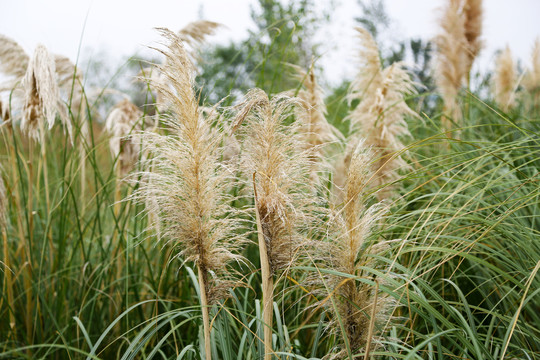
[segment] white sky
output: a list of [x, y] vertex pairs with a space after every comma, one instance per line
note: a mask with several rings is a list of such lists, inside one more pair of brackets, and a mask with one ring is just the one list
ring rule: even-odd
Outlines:
[[[55, 53], [66, 55], [75, 62], [80, 44], [82, 51], [103, 49], [116, 58], [147, 51], [144, 45], [151, 45], [160, 39], [153, 27], [168, 27], [176, 31], [189, 22], [199, 18], [201, 10], [204, 18], [224, 24], [227, 28], [209, 41], [220, 43], [225, 43], [231, 39], [238, 40], [245, 37], [246, 29], [253, 27], [250, 17], [250, 4], [255, 4], [256, 0], [129, 0], [0, 0], [0, 33], [12, 38], [18, 42], [30, 53], [38, 43], [42, 43]], [[494, 51], [509, 44], [515, 56], [528, 65], [530, 51], [535, 38], [540, 35], [540, 0], [484, 0], [485, 13], [484, 38], [486, 45], [478, 66], [483, 69], [492, 66]], [[336, 5], [333, 19], [328, 29], [324, 29], [319, 36], [327, 45], [321, 60], [327, 78], [334, 83], [345, 77], [349, 78], [354, 75], [354, 53], [356, 48], [353, 17], [361, 14], [356, 0], [336, 0]], [[430, 39], [436, 32], [437, 9], [445, 0], [385, 0], [390, 17], [394, 20], [392, 36], [396, 38], [419, 37]], [[83, 54], [82, 58], [87, 58], [92, 54]], [[321, 4], [326, 0], [318, 0]]]

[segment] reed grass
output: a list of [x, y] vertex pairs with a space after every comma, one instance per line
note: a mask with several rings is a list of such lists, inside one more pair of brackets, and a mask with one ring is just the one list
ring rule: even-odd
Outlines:
[[[47, 56], [48, 82], [55, 86], [73, 129], [71, 138], [60, 125], [51, 128], [41, 107], [37, 142], [21, 130], [24, 104], [23, 80], [32, 60], [14, 41], [0, 36], [0, 69], [9, 79], [1, 87], [2, 121], [0, 128], [0, 226], [1, 240], [0, 283], [0, 358], [41, 359], [282, 359], [533, 359], [540, 356], [540, 336], [538, 328], [540, 194], [537, 180], [540, 161], [538, 108], [534, 106], [534, 61], [521, 76], [523, 86], [510, 111], [492, 101], [495, 93], [454, 93], [461, 120], [449, 130], [440, 118], [451, 115], [445, 105], [422, 100], [437, 94], [418, 95], [389, 86], [406, 80], [399, 65], [382, 68], [376, 43], [361, 51], [368, 62], [356, 79], [356, 98], [349, 107], [345, 94], [339, 99], [350, 112], [365, 108], [371, 134], [388, 133], [391, 111], [403, 110], [393, 122], [404, 128], [393, 132], [387, 157], [401, 161], [391, 178], [373, 187], [381, 155], [369, 139], [355, 143], [341, 184], [327, 166], [348, 150], [344, 139], [332, 137], [314, 124], [340, 125], [334, 113], [325, 114], [325, 103], [312, 70], [304, 71], [295, 99], [290, 92], [273, 95], [260, 88], [249, 91], [235, 107], [223, 109], [200, 96], [191, 50], [178, 33], [160, 29], [165, 43], [158, 52], [165, 58], [152, 72], [163, 76], [148, 88], [148, 103], [158, 98], [164, 109], [156, 112], [156, 126], [147, 126], [148, 113], [137, 111], [118, 138], [117, 155], [110, 156], [110, 136], [95, 110], [105, 100], [88, 96], [77, 66], [58, 56]], [[118, 160], [131, 140], [135, 149], [128, 169], [120, 174]], [[393, 193], [382, 204], [376, 195], [390, 185]], [[338, 185], [343, 197], [338, 202], [331, 193]], [[122, 182], [122, 196], [118, 196], [118, 185], [127, 172], [129, 181]], [[408, 111], [421, 108], [421, 119]], [[283, 74], [291, 68], [283, 64]]]

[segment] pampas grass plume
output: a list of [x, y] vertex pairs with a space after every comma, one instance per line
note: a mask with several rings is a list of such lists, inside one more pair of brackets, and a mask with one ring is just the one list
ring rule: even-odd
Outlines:
[[504, 50], [499, 55], [496, 60], [496, 65], [493, 82], [495, 95], [495, 100], [500, 107], [505, 111], [509, 110], [515, 106], [515, 99], [517, 75], [516, 69], [510, 48], [507, 45]]
[[180, 251], [176, 255], [185, 262], [193, 261], [198, 270], [205, 343], [206, 359], [211, 359], [209, 306], [225, 296], [233, 284], [229, 265], [231, 261], [244, 261], [238, 251], [244, 240], [239, 233], [240, 222], [237, 209], [228, 205], [232, 199], [226, 191], [232, 174], [219, 161], [222, 155], [220, 146], [223, 132], [212, 126], [219, 115], [216, 109], [204, 117], [194, 89], [195, 69], [179, 36], [166, 29], [158, 29], [167, 42], [167, 49], [159, 50], [167, 60], [156, 68], [166, 79], [153, 84], [161, 98], [170, 105], [170, 112], [162, 114], [169, 135], [162, 135], [156, 132], [146, 131], [141, 136], [149, 151], [148, 171], [142, 173], [143, 182], [135, 196], [154, 207], [147, 211], [158, 214], [162, 225], [162, 235]]
[[468, 46], [468, 56], [467, 73], [470, 73], [474, 61], [482, 49], [483, 45], [481, 38], [483, 26], [483, 0], [466, 0], [463, 9], [465, 20], [464, 24], [465, 30], [465, 36]]
[[[378, 47], [371, 35], [365, 29], [357, 28], [364, 49], [361, 53], [368, 57], [361, 60], [361, 66], [348, 94], [349, 101], [358, 100], [358, 105], [346, 118], [350, 121], [353, 137], [347, 150], [345, 162], [349, 161], [352, 152], [356, 147], [360, 137], [366, 138], [366, 145], [372, 148], [378, 160], [375, 164], [373, 186], [377, 187], [398, 179], [398, 169], [405, 167], [406, 163], [399, 154], [405, 147], [399, 138], [409, 134], [408, 128], [405, 120], [406, 116], [418, 116], [415, 112], [409, 108], [405, 101], [405, 96], [416, 93], [412, 80], [401, 62], [395, 63], [383, 70], [378, 57]], [[381, 198], [390, 195], [390, 187], [386, 187], [384, 191], [378, 193]], [[347, 163], [342, 168], [347, 171]]]
[[[330, 222], [328, 241], [322, 242], [314, 247], [314, 258], [326, 268], [357, 277], [368, 276], [361, 267], [374, 267], [372, 255], [384, 248], [383, 244], [369, 245], [368, 240], [374, 227], [381, 219], [384, 207], [379, 204], [366, 208], [366, 191], [373, 173], [369, 164], [373, 161], [373, 153], [360, 141], [352, 153], [344, 189], [344, 200], [342, 206], [334, 210]], [[362, 350], [367, 352], [376, 336], [381, 323], [388, 320], [388, 310], [389, 299], [378, 291], [378, 287], [333, 274], [326, 274], [312, 280], [317, 287], [315, 291], [322, 299], [316, 306], [323, 306], [331, 313], [329, 327], [336, 333], [342, 335], [335, 338], [342, 339], [339, 351], [326, 357], [334, 359], [346, 357], [346, 343], [354, 354]], [[331, 296], [332, 300], [327, 299]]]
[[53, 127], [56, 115], [59, 114], [62, 123], [67, 130], [72, 140], [72, 127], [67, 114], [67, 110], [64, 103], [61, 101], [58, 87], [54, 59], [45, 47], [40, 44], [36, 48], [30, 61], [25, 75], [23, 81], [25, 91], [22, 122], [21, 123], [21, 130], [29, 136], [37, 140], [44, 136], [45, 127], [45, 121], [49, 130]]
[[118, 161], [114, 164], [118, 167], [120, 176], [126, 175], [137, 160], [141, 149], [137, 136], [129, 136], [140, 129], [140, 121], [143, 115], [142, 111], [135, 105], [130, 100], [124, 99], [113, 108], [106, 120], [105, 128], [111, 135], [109, 143], [111, 152], [113, 156]]
[[530, 68], [526, 72], [522, 84], [525, 90], [531, 94], [535, 92], [540, 92], [540, 37], [537, 37], [534, 43], [531, 55], [531, 64]]
[[[468, 68], [469, 61], [467, 49], [468, 45], [465, 29], [465, 20], [462, 11], [462, 2], [459, 0], [448, 0], [442, 16], [439, 21], [441, 32], [434, 40], [437, 48], [437, 54], [435, 60], [435, 81], [445, 105], [444, 109], [447, 115], [455, 121], [459, 121], [462, 116], [458, 101], [458, 97], [459, 91], [464, 82]], [[446, 115], [443, 119], [443, 126], [446, 130], [450, 130], [450, 122]]]
[[7, 75], [15, 77], [17, 79], [24, 77], [29, 61], [29, 57], [20, 45], [12, 39], [0, 34], [0, 72]]

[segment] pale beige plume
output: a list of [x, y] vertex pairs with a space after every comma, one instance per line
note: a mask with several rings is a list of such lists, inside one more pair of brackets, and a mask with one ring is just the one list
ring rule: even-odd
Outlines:
[[468, 45], [468, 62], [466, 71], [469, 75], [474, 61], [480, 52], [483, 46], [483, 43], [481, 39], [483, 27], [483, 0], [466, 0], [463, 9], [465, 20], [465, 35]]
[[297, 107], [296, 116], [301, 125], [301, 132], [306, 149], [309, 153], [309, 157], [311, 161], [311, 177], [312, 181], [318, 181], [319, 177], [319, 173], [327, 162], [329, 145], [344, 137], [340, 132], [329, 123], [326, 118], [327, 112], [326, 106], [324, 100], [324, 94], [322, 89], [317, 82], [314, 71], [314, 63], [312, 62], [311, 66], [307, 72], [301, 67], [294, 65], [290, 65], [295, 71], [295, 76], [302, 85], [302, 87], [298, 92], [298, 98], [302, 100], [301, 107]]
[[514, 107], [516, 103], [515, 99], [517, 83], [517, 72], [510, 48], [508, 44], [503, 51], [499, 55], [496, 60], [496, 66], [493, 81], [495, 100], [500, 107], [505, 111], [506, 111]]
[[531, 65], [527, 70], [524, 76], [522, 84], [525, 90], [531, 94], [536, 93], [536, 94], [540, 93], [540, 37], [537, 37], [534, 43], [531, 55]]
[[105, 128], [111, 136], [109, 143], [111, 152], [116, 161], [115, 166], [118, 167], [120, 176], [124, 176], [130, 171], [137, 160], [138, 160], [141, 149], [141, 145], [137, 136], [131, 136], [141, 129], [140, 125], [143, 113], [139, 108], [128, 100], [124, 99], [113, 108], [106, 120]]
[[448, 0], [443, 10], [443, 14], [439, 21], [440, 29], [440, 33], [434, 40], [437, 50], [435, 61], [435, 81], [438, 89], [444, 102], [444, 112], [446, 113], [443, 119], [443, 128], [449, 131], [451, 126], [450, 118], [457, 122], [460, 120], [462, 115], [458, 100], [459, 91], [465, 80], [468, 69], [469, 60], [468, 55], [468, 44], [465, 29], [465, 19], [463, 13], [462, 2], [459, 0]]
[[58, 114], [63, 125], [68, 131], [70, 137], [72, 140], [72, 127], [68, 116], [66, 107], [60, 98], [55, 69], [55, 64], [54, 59], [48, 51], [43, 45], [38, 45], [29, 63], [23, 82], [25, 92], [21, 130], [29, 136], [37, 140], [41, 139], [47, 126], [50, 131], [54, 124], [56, 115]]
[[[406, 96], [416, 93], [415, 87], [403, 63], [398, 62], [382, 70], [380, 63], [374, 64], [376, 58], [378, 60], [378, 49], [376, 43], [368, 32], [361, 30], [363, 45], [369, 48], [370, 52], [363, 51], [369, 57], [361, 62], [356, 80], [351, 87], [348, 95], [349, 101], [358, 100], [358, 106], [345, 118], [350, 122], [352, 133], [345, 156], [341, 174], [336, 176], [336, 185], [341, 185], [348, 167], [348, 161], [358, 142], [363, 138], [367, 146], [372, 148], [377, 159], [373, 166], [374, 176], [371, 185], [375, 187], [386, 185], [399, 178], [398, 170], [407, 167], [400, 153], [406, 148], [399, 138], [410, 134], [404, 118], [418, 116], [405, 102]], [[392, 187], [386, 186], [384, 191], [379, 192], [379, 198], [390, 196]]]
[[[322, 268], [329, 269], [355, 277], [366, 279], [371, 277], [370, 273], [363, 269], [377, 267], [373, 257], [385, 248], [385, 243], [371, 243], [372, 231], [381, 221], [384, 209], [383, 205], [366, 206], [369, 183], [373, 175], [370, 164], [374, 161], [373, 155], [361, 140], [352, 152], [344, 188], [343, 204], [334, 210], [331, 215], [326, 239], [313, 246], [313, 257]], [[347, 344], [353, 354], [375, 348], [380, 345], [377, 341], [381, 332], [382, 324], [387, 322], [389, 318], [390, 299], [380, 291], [377, 285], [372, 285], [350, 278], [334, 274], [324, 273], [309, 279], [315, 287], [315, 292], [321, 300], [315, 306], [322, 306], [330, 313], [329, 328], [336, 336], [339, 346], [336, 352], [327, 355], [326, 358], [341, 359], [347, 355]]]
[[1, 34], [0, 35], [0, 72], [6, 75], [12, 76], [17, 79], [20, 79], [24, 77], [29, 61], [29, 57], [21, 46], [13, 40]]

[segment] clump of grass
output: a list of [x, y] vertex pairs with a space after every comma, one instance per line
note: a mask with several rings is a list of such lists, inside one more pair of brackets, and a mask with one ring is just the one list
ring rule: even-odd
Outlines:
[[150, 170], [141, 174], [143, 180], [137, 196], [150, 200], [146, 204], [155, 207], [148, 210], [159, 215], [162, 226], [162, 235], [179, 251], [176, 256], [186, 262], [194, 262], [197, 268], [203, 321], [206, 359], [211, 359], [211, 351], [209, 307], [223, 297], [233, 285], [227, 265], [232, 261], [243, 261], [238, 251], [243, 239], [237, 232], [240, 222], [237, 210], [229, 205], [232, 198], [226, 192], [231, 174], [219, 161], [221, 154], [220, 144], [223, 132], [211, 126], [217, 121], [218, 115], [216, 109], [206, 117], [202, 114], [194, 88], [195, 69], [181, 40], [177, 35], [166, 29], [159, 30], [168, 43], [166, 50], [161, 51], [166, 57], [164, 64], [156, 67], [169, 85], [158, 82], [153, 84], [162, 99], [170, 105], [170, 114], [162, 115], [168, 128], [166, 136], [153, 132], [143, 132], [140, 139], [146, 144], [151, 156], [147, 163]]
[[516, 105], [515, 97], [517, 88], [517, 74], [516, 69], [510, 48], [508, 44], [497, 58], [495, 71], [493, 81], [494, 95], [496, 103], [505, 111], [506, 111], [512, 108]]

